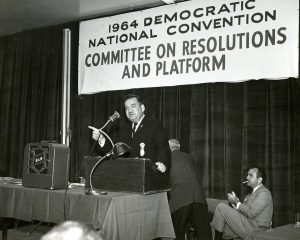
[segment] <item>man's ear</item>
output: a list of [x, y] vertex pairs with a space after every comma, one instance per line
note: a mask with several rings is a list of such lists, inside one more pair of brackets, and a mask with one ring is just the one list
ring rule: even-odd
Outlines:
[[263, 179], [261, 178], [263, 177], [259, 177], [258, 180], [261, 185]]
[[142, 103], [141, 107], [143, 114], [145, 110], [145, 105], [143, 104]]

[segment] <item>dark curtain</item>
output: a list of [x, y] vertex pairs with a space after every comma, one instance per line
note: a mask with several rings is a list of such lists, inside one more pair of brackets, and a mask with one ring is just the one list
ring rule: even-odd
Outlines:
[[299, 79], [269, 80], [255, 80], [239, 83], [211, 83], [170, 87], [141, 89], [107, 92], [90, 95], [77, 96], [78, 23], [74, 23], [20, 33], [0, 38], [0, 169], [10, 176], [21, 178], [22, 172], [24, 146], [30, 142], [38, 142], [42, 140], [53, 140], [60, 141], [62, 70], [62, 29], [68, 27], [72, 32], [71, 113], [71, 125], [72, 135], [70, 147], [71, 155], [69, 180], [78, 181], [78, 177], [84, 175], [83, 157], [89, 153], [93, 143], [89, 126], [101, 127], [115, 110], [121, 113], [121, 118], [117, 123], [109, 125], [105, 131], [113, 138], [119, 125], [124, 124], [126, 119], [121, 98], [128, 93], [136, 93], [143, 97], [147, 114], [162, 121], [170, 138], [178, 138], [184, 151], [189, 152], [193, 155], [199, 167], [199, 174], [202, 178], [207, 197], [220, 198], [225, 199], [226, 193], [233, 190], [242, 197], [247, 189], [241, 183], [245, 179], [247, 168], [256, 164], [266, 167], [267, 179], [266, 186], [272, 191], [274, 202], [274, 227], [293, 222], [295, 211], [300, 211], [300, 190], [297, 186], [300, 182], [300, 88]]
[[1, 168], [8, 174], [15, 177], [21, 177], [24, 145], [29, 142], [37, 141], [58, 139], [59, 134], [61, 110], [60, 106], [61, 98], [61, 67], [62, 63], [61, 58], [62, 38], [56, 29], [49, 28], [38, 31], [27, 32], [6, 37], [1, 37], [0, 42], [0, 105], [1, 115], [0, 119], [1, 133], [0, 139], [1, 151]]

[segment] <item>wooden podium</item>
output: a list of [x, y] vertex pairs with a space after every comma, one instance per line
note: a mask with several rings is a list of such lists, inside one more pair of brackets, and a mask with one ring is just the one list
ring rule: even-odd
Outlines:
[[[107, 159], [100, 163], [93, 172], [92, 179], [93, 189], [100, 191], [112, 191], [131, 192], [147, 194], [170, 190], [170, 187], [167, 173], [162, 173], [158, 171], [155, 164], [150, 159], [144, 158], [119, 158], [115, 159]], [[85, 178], [86, 180], [85, 187], [90, 189], [89, 179], [90, 171], [99, 158], [88, 156], [84, 156], [85, 166]]]

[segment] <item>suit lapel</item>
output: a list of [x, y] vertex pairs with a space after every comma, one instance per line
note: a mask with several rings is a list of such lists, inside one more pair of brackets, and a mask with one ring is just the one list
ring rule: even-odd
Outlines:
[[245, 203], [248, 202], [253, 198], [260, 192], [263, 187], [263, 185], [262, 185], [258, 187], [259, 188], [255, 190], [257, 191], [255, 191], [250, 194], [249, 194], [246, 196], [244, 201]]

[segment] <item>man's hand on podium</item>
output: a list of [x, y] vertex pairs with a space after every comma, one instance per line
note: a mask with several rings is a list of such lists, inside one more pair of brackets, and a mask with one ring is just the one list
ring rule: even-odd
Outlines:
[[161, 172], [164, 173], [166, 171], [166, 167], [163, 163], [159, 162], [154, 163], [157, 165], [157, 169]]

